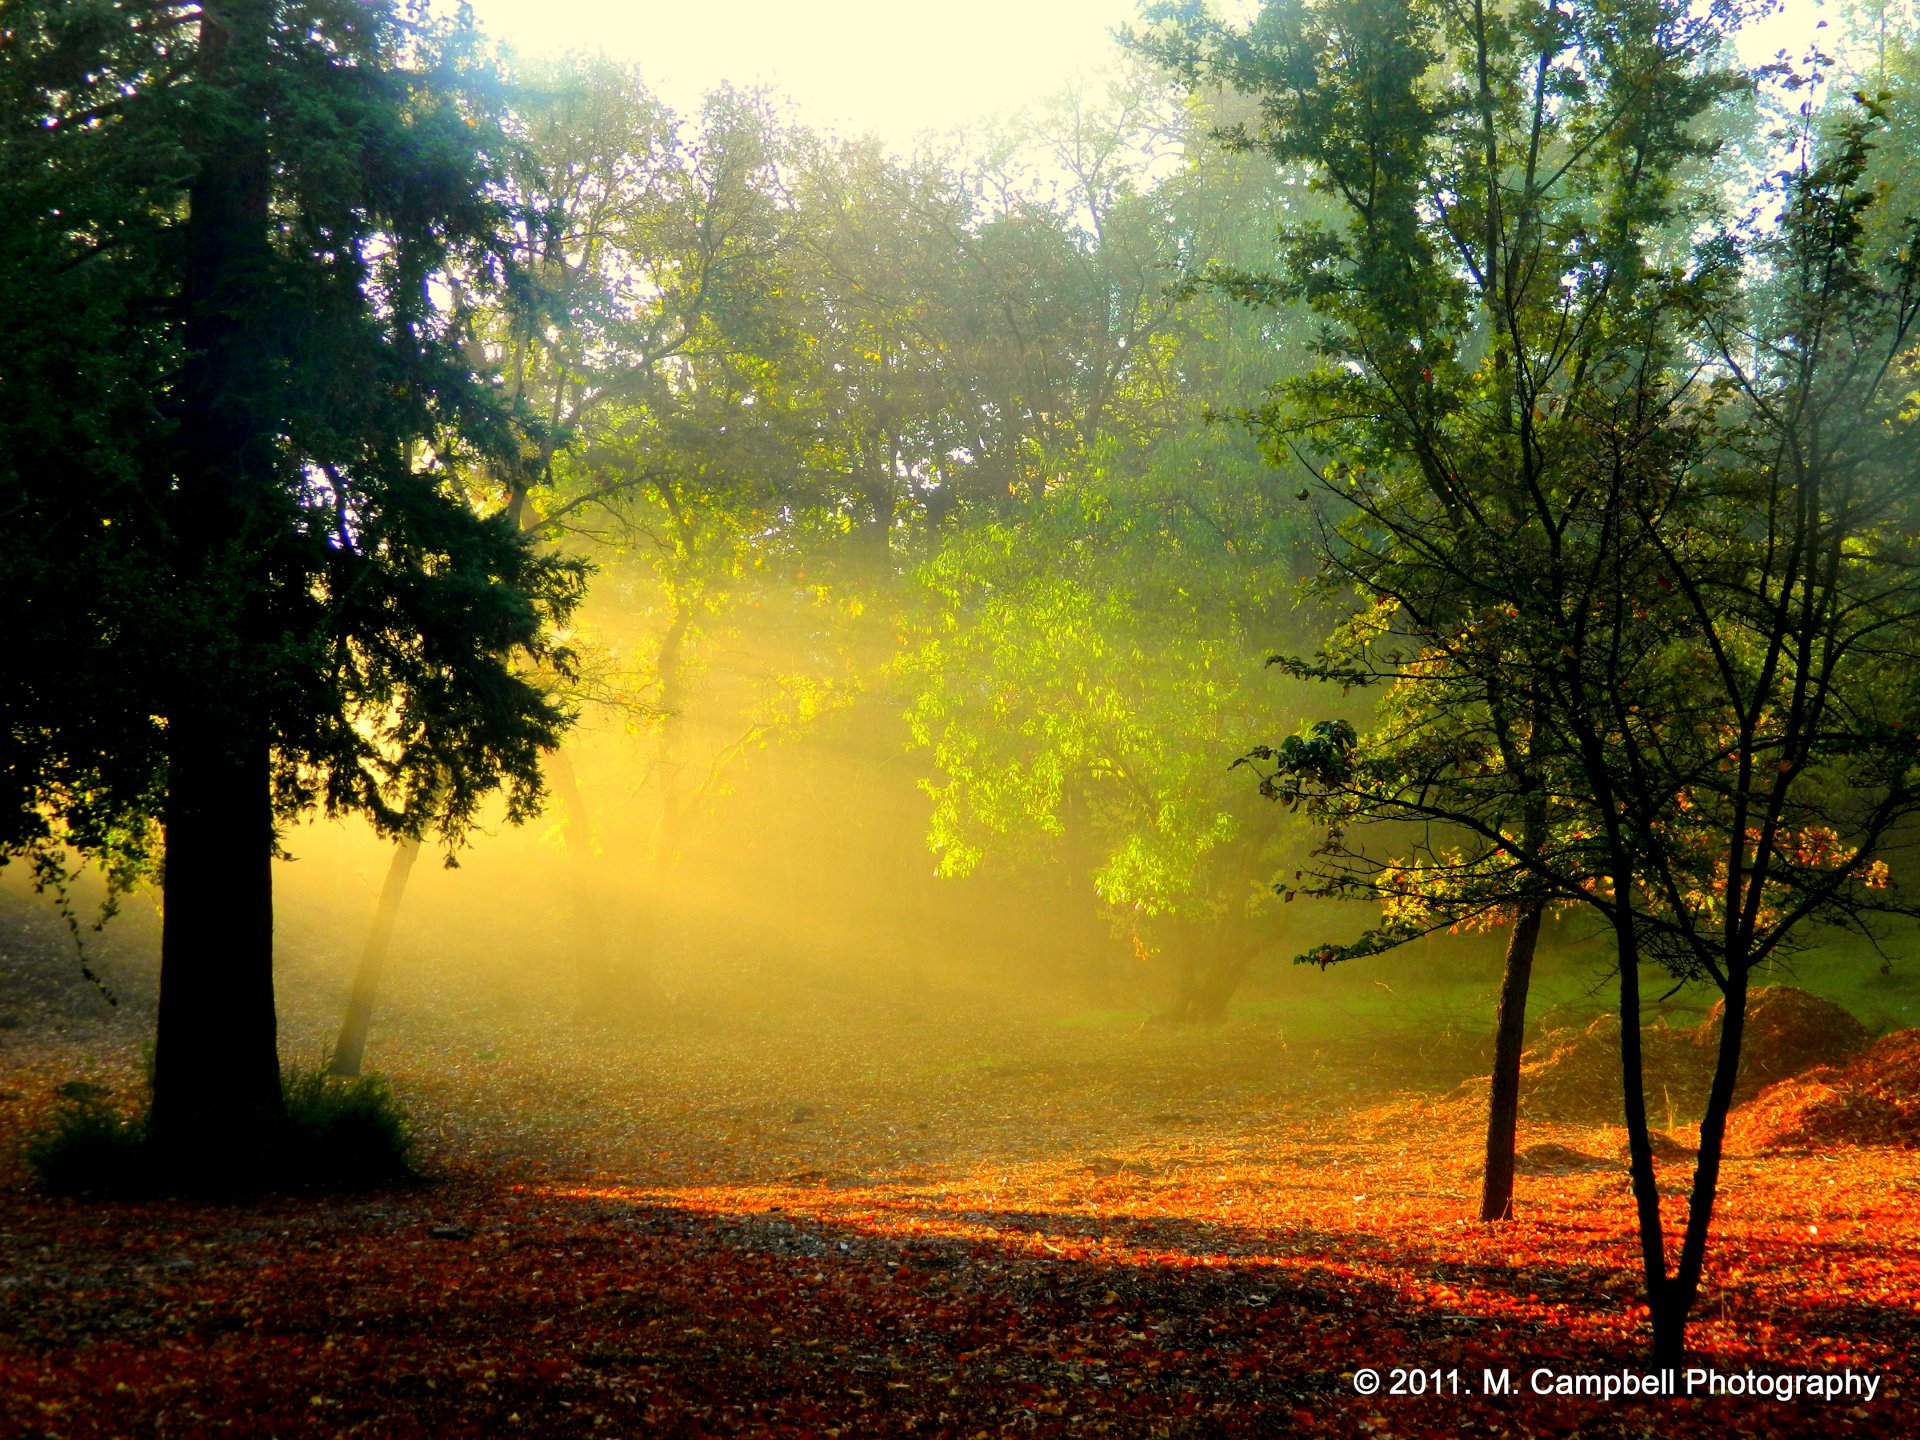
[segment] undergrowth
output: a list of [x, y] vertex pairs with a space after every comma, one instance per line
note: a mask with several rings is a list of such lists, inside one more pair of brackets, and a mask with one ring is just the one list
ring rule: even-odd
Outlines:
[[24, 1156], [43, 1189], [51, 1194], [127, 1198], [173, 1193], [360, 1190], [405, 1184], [419, 1178], [412, 1161], [413, 1130], [406, 1112], [380, 1075], [346, 1079], [290, 1067], [282, 1073], [282, 1114], [262, 1134], [200, 1135], [188, 1156], [155, 1143], [150, 1124], [150, 1098], [134, 1113], [125, 1112], [99, 1087], [76, 1083], [59, 1087], [61, 1102], [45, 1126], [27, 1138]]

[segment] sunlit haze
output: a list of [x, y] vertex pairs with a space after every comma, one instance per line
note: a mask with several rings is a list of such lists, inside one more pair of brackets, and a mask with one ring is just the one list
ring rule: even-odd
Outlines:
[[[1138, 0], [977, 0], [969, 4], [859, 0], [727, 0], [706, 6], [600, 0], [476, 0], [472, 8], [486, 30], [525, 56], [604, 53], [637, 65], [651, 86], [684, 114], [721, 82], [773, 88], [793, 104], [803, 122], [844, 133], [874, 134], [899, 151], [911, 148], [916, 139], [1017, 111], [1114, 62], [1112, 33], [1138, 17]], [[1815, 0], [1792, 0], [1751, 27], [1742, 49], [1750, 63], [1804, 48], [1826, 8]]]
[[718, 4], [607, 3], [603, 0], [480, 0], [473, 8], [487, 30], [529, 55], [600, 51], [638, 64], [652, 86], [683, 111], [723, 80], [744, 86], [768, 84], [790, 97], [809, 124], [879, 136], [897, 148], [910, 145], [914, 137], [1019, 108], [1112, 59], [1111, 30], [1135, 17], [1134, 0], [978, 0], [974, 3], [896, 3], [892, 0], [825, 0], [797, 5], [774, 0], [725, 0]]

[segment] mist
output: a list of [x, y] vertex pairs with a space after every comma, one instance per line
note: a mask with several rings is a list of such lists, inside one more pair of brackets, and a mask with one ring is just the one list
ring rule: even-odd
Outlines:
[[1915, 1386], [1920, 1126], [1920, 486], [1917, 28], [1883, 8], [1836, 12], [1831, 45], [1754, 62], [1808, 16], [1659, 0], [1151, 5], [1115, 34], [1116, 0], [918, 16], [899, 6], [612, 16], [559, 5], [8, 0], [0, 55], [0, 614], [0, 1172], [0, 1434], [908, 1436], [1891, 1433]]

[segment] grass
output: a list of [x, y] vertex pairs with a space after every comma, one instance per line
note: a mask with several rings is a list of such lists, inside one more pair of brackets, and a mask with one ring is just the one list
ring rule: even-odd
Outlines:
[[[1423, 973], [1402, 961], [1356, 962], [1324, 974], [1275, 966], [1248, 988], [1232, 1007], [1234, 1018], [1276, 1026], [1290, 1041], [1309, 1043], [1377, 1032], [1461, 1030], [1491, 1034], [1499, 981], [1499, 955], [1490, 950], [1473, 967], [1450, 964]], [[1859, 937], [1828, 933], [1815, 946], [1756, 974], [1757, 985], [1791, 984], [1840, 1005], [1876, 1034], [1920, 1025], [1920, 949], [1911, 936], [1894, 937], [1883, 954]], [[1590, 940], [1576, 945], [1542, 948], [1527, 1001], [1530, 1027], [1550, 1019], [1560, 1025], [1581, 1025], [1597, 1014], [1614, 1012], [1617, 1001], [1606, 945]], [[1720, 997], [1710, 982], [1687, 984], [1661, 1008], [1671, 1025], [1695, 1024]], [[1647, 971], [1642, 986], [1649, 1001], [1668, 992], [1656, 971]], [[1072, 1024], [1101, 1029], [1102, 1012], [1090, 1012]]]
[[25, 1158], [44, 1189], [58, 1195], [147, 1193], [138, 1183], [147, 1165], [149, 1142], [144, 1115], [129, 1118], [109, 1103], [104, 1092], [85, 1084], [61, 1086], [62, 1100], [47, 1125], [27, 1138]]
[[289, 1188], [356, 1189], [398, 1184], [416, 1177], [411, 1157], [415, 1137], [409, 1118], [382, 1076], [375, 1074], [347, 1080], [329, 1075], [322, 1069], [303, 1071], [290, 1069], [283, 1074], [284, 1124], [282, 1170]]

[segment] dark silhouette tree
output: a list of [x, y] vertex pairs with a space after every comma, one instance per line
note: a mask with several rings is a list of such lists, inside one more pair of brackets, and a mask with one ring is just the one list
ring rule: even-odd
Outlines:
[[[1458, 804], [1490, 807], [1504, 826], [1538, 848], [1554, 818], [1551, 791], [1531, 749], [1542, 690], [1509, 664], [1490, 586], [1474, 568], [1489, 558], [1463, 541], [1483, 530], [1503, 541], [1530, 526], [1539, 494], [1583, 482], [1594, 442], [1632, 450], [1645, 438], [1630, 413], [1595, 418], [1620, 375], [1656, 374], [1669, 357], [1640, 349], [1671, 288], [1643, 292], [1680, 217], [1674, 182], [1709, 151], [1689, 129], [1732, 82], [1709, 69], [1714, 32], [1647, 6], [1604, 15], [1529, 9], [1511, 14], [1341, 0], [1326, 4], [1271, 4], [1244, 33], [1209, 21], [1196, 7], [1160, 7], [1174, 26], [1141, 43], [1198, 79], [1220, 82], [1259, 102], [1259, 120], [1223, 137], [1309, 178], [1340, 213], [1285, 225], [1277, 270], [1212, 270], [1213, 285], [1256, 306], [1307, 305], [1323, 324], [1320, 362], [1283, 385], [1256, 419], [1276, 462], [1310, 461], [1325, 495], [1322, 580], [1330, 596], [1360, 591], [1367, 606], [1318, 659], [1293, 664], [1297, 675], [1393, 688], [1371, 753], [1456, 790]], [[1509, 925], [1492, 1065], [1482, 1218], [1510, 1214], [1525, 1006], [1547, 896], [1526, 871], [1448, 849], [1444, 835], [1410, 863], [1345, 871], [1322, 891], [1383, 902], [1383, 922], [1351, 946], [1316, 949], [1311, 960], [1377, 953], [1442, 926]], [[1426, 684], [1428, 652], [1460, 660], [1479, 682], [1469, 696]], [[1355, 795], [1340, 824], [1401, 817], [1397, 804], [1376, 813]], [[1422, 639], [1407, 649], [1394, 622], [1404, 611]]]
[[[542, 793], [537, 759], [566, 724], [537, 670], [568, 663], [543, 637], [580, 597], [582, 566], [536, 555], [505, 516], [477, 512], [462, 482], [469, 465], [519, 451], [514, 418], [464, 359], [443, 301], [454, 276], [470, 289], [502, 283], [488, 116], [455, 88], [476, 79], [467, 36], [378, 4], [213, 0], [201, 6], [10, 6], [9, 142], [50, 162], [30, 180], [39, 208], [13, 217], [0, 271], [76, 272], [113, 302], [93, 332], [49, 341], [47, 313], [10, 314], [8, 330], [79, 351], [69, 365], [19, 382], [45, 450], [66, 457], [68, 489], [52, 471], [13, 462], [6, 501], [38, 522], [8, 566], [7, 593], [45, 606], [50, 569], [98, 556], [111, 586], [69, 569], [67, 627], [103, 686], [96, 703], [114, 726], [99, 783], [75, 787], [71, 757], [90, 726], [85, 698], [57, 688], [59, 655], [39, 652], [7, 681], [7, 715], [27, 737], [8, 767], [22, 809], [2, 839], [54, 866], [60, 842], [111, 859], [144, 853], [156, 821], [164, 835], [162, 971], [151, 1126], [159, 1146], [190, 1167], [248, 1163], [280, 1110], [272, 976], [272, 863], [281, 821], [312, 807], [363, 814], [388, 833], [458, 837], [503, 785], [510, 819], [532, 814]], [[91, 202], [96, 172], [115, 182], [85, 230], [66, 213], [68, 190]], [[94, 76], [126, 55], [90, 114], [65, 79]], [[65, 407], [66, 392], [106, 389], [111, 424]], [[172, 161], [143, 172], [122, 149]], [[31, 302], [24, 283], [4, 292], [19, 307]]]

